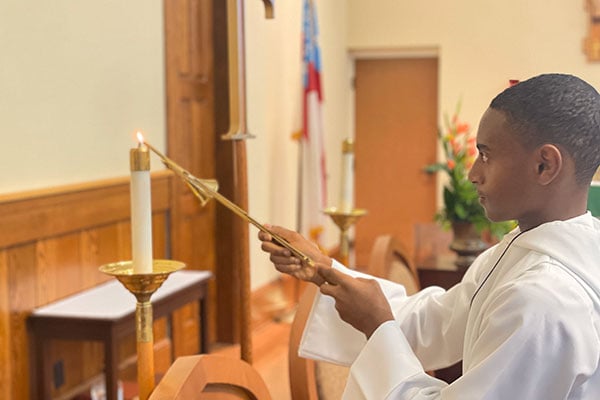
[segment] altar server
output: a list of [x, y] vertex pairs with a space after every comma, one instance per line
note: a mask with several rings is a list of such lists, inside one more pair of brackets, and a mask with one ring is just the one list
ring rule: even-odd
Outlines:
[[[588, 189], [593, 175], [600, 163], [600, 96], [594, 88], [579, 78], [563, 74], [544, 74], [509, 87], [494, 98], [482, 117], [477, 134], [478, 157], [469, 175], [478, 192], [487, 215], [492, 221], [517, 220], [518, 227], [477, 258], [460, 283], [447, 291], [432, 286], [412, 296], [406, 296], [403, 286], [351, 271], [323, 254], [297, 233], [278, 227], [271, 228], [309, 255], [317, 264], [316, 268], [303, 264], [264, 233], [259, 234], [263, 247], [278, 270], [319, 285], [320, 289], [303, 335], [300, 352], [303, 356], [351, 366], [343, 399], [544, 399], [600, 399], [600, 222], [586, 211]], [[425, 372], [451, 365], [463, 361], [463, 376], [449, 385]]]

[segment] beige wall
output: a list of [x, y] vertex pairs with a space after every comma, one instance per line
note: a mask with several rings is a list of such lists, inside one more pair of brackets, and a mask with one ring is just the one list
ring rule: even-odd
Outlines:
[[575, 74], [585, 79], [597, 88], [600, 88], [600, 64], [588, 63], [582, 51], [582, 43], [587, 27], [587, 21], [584, 9], [585, 1], [511, 0], [497, 1], [466, 0], [449, 2], [439, 1], [434, 2], [381, 0], [375, 2], [364, 0], [348, 0], [348, 47], [353, 48], [393, 48], [438, 47], [440, 57], [439, 87], [440, 95], [440, 113], [452, 111], [458, 98], [463, 97], [463, 116], [476, 127], [479, 119], [492, 97], [506, 86], [508, 79], [524, 79], [545, 72], [562, 72]]
[[[251, 132], [258, 137], [248, 142], [249, 212], [256, 220], [296, 228], [298, 144], [291, 139], [292, 133], [302, 128], [302, 91], [301, 44], [302, 0], [275, 1], [275, 20], [264, 20], [262, 1], [252, 0], [246, 2], [246, 12], [248, 124]], [[322, 62], [324, 130], [326, 139], [328, 180], [328, 196], [331, 205], [336, 204], [339, 196], [339, 172], [341, 165], [341, 141], [350, 134], [348, 108], [350, 96], [350, 80], [346, 48], [346, 3], [338, 0], [315, 0], [319, 21]], [[255, 229], [251, 227], [251, 245], [252, 287], [256, 288], [278, 276], [260, 248]], [[331, 246], [337, 243], [337, 228], [330, 222], [325, 237], [325, 244]]]
[[[133, 131], [142, 128], [157, 147], [165, 148], [164, 77], [161, 1], [133, 0], [122, 2], [86, 2], [37, 0], [28, 2], [0, 1], [0, 46], [3, 52], [0, 68], [0, 143], [3, 153], [0, 163], [0, 193], [128, 174], [127, 159]], [[315, 0], [318, 10], [323, 69], [324, 107], [324, 129], [326, 134], [329, 204], [337, 204], [339, 195], [340, 145], [344, 137], [352, 135], [352, 94], [350, 85], [351, 67], [348, 49], [409, 51], [422, 48], [436, 48], [440, 58], [440, 113], [452, 110], [458, 98], [463, 97], [463, 117], [475, 126], [491, 98], [505, 87], [508, 79], [523, 79], [542, 72], [557, 71], [577, 74], [600, 89], [600, 64], [587, 63], [581, 49], [587, 22], [582, 1], [512, 0], [497, 2], [476, 0], [424, 2], [413, 0]], [[257, 138], [248, 142], [250, 214], [259, 220], [295, 228], [297, 147], [289, 136], [301, 127], [301, 0], [275, 1], [276, 20], [264, 20], [262, 0], [246, 0], [248, 126]], [[277, 276], [258, 246], [255, 229], [251, 227], [252, 284], [255, 289]], [[326, 246], [337, 243], [337, 227], [327, 226]]]
[[134, 145], [134, 132], [140, 128], [156, 146], [162, 148], [165, 141], [164, 74], [162, 19], [162, 2], [158, 0], [98, 1], [46, 0], [14, 1], [0, 1], [0, 48], [2, 52], [0, 67], [0, 194], [4, 193], [125, 175], [129, 173], [128, 148]]

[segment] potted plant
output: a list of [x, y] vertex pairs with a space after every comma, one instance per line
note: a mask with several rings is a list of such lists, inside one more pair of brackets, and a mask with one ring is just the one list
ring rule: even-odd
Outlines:
[[446, 228], [452, 228], [454, 236], [450, 248], [458, 254], [456, 265], [462, 267], [468, 267], [479, 253], [486, 249], [490, 245], [482, 239], [482, 233], [486, 233], [491, 238], [500, 238], [514, 226], [513, 222], [492, 223], [485, 215], [485, 211], [479, 202], [477, 191], [468, 178], [468, 173], [477, 156], [476, 141], [475, 137], [471, 136], [469, 124], [459, 120], [460, 101], [452, 117], [444, 116], [444, 129], [438, 130], [438, 136], [443, 149], [444, 160], [424, 167], [427, 173], [445, 172], [448, 178], [448, 182], [443, 188], [443, 207], [436, 215], [436, 221]]

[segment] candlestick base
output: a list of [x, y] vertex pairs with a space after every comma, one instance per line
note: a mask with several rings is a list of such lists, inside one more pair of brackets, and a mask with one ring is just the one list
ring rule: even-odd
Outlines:
[[127, 290], [137, 298], [136, 309], [136, 333], [138, 364], [138, 375], [139, 399], [144, 400], [148, 399], [155, 386], [154, 370], [153, 327], [152, 305], [150, 299], [152, 295], [172, 273], [185, 267], [184, 263], [171, 260], [153, 260], [153, 268], [151, 273], [134, 273], [132, 261], [122, 261], [106, 264], [98, 268], [101, 272], [113, 276], [123, 284]]
[[340, 230], [340, 260], [344, 265], [349, 266], [349, 255], [350, 251], [348, 231], [350, 227], [354, 225], [361, 217], [367, 214], [367, 210], [363, 209], [354, 209], [350, 211], [343, 211], [335, 207], [329, 207], [322, 211], [331, 217], [334, 223], [337, 225]]
[[117, 279], [135, 296], [137, 300], [141, 302], [149, 300], [150, 296], [157, 290], [168, 277], [172, 273], [181, 269], [185, 268], [185, 264], [181, 262], [172, 260], [153, 260], [153, 269], [151, 273], [146, 273], [138, 274], [134, 273], [132, 261], [122, 261], [106, 264], [99, 268], [100, 272], [113, 276]]

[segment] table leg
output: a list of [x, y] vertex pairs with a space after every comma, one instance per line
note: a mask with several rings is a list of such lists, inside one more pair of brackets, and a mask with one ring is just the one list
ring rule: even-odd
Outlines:
[[33, 366], [30, 370], [31, 374], [30, 379], [31, 399], [50, 400], [52, 395], [51, 383], [52, 383], [51, 364], [48, 350], [46, 345], [47, 341], [41, 336], [44, 336], [36, 332], [34, 339], [30, 342], [34, 345], [31, 350], [33, 354], [29, 355], [34, 359]]
[[199, 309], [200, 313], [199, 318], [200, 339], [199, 346], [199, 353], [208, 353], [208, 333], [207, 320], [208, 320], [206, 315], [207, 311], [206, 298], [206, 294], [200, 298], [199, 303]]
[[117, 341], [113, 339], [113, 335], [109, 335], [109, 338], [104, 342], [105, 352], [105, 376], [107, 400], [118, 400], [118, 352]]

